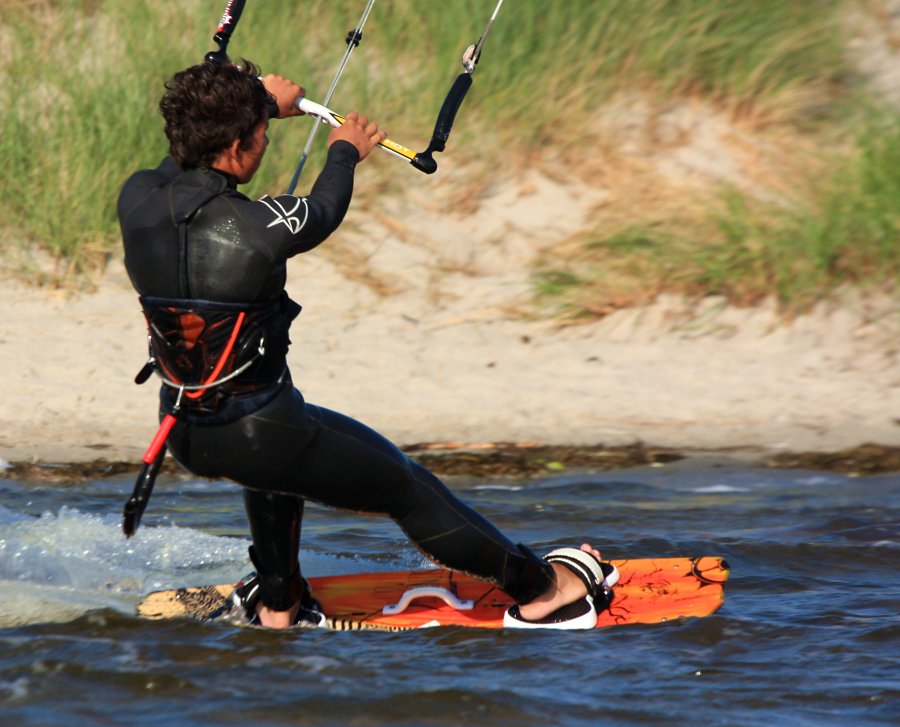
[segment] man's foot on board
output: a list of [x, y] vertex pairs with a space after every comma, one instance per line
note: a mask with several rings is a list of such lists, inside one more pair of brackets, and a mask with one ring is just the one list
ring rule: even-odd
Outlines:
[[236, 585], [232, 598], [233, 603], [242, 611], [247, 623], [274, 629], [284, 629], [297, 626], [304, 627], [326, 627], [326, 620], [319, 604], [312, 596], [309, 588], [304, 579], [305, 595], [286, 611], [276, 611], [264, 605], [259, 596], [259, 580], [255, 572], [245, 577]]
[[258, 624], [266, 628], [277, 629], [286, 629], [295, 625], [295, 619], [299, 611], [300, 605], [299, 601], [286, 611], [276, 611], [260, 603], [256, 606], [256, 613]]
[[610, 590], [618, 580], [620, 574], [610, 563], [602, 562], [600, 552], [588, 544], [583, 544], [580, 549], [564, 548], [552, 551], [544, 558], [552, 565], [556, 577], [554, 585], [546, 593], [526, 604], [514, 606], [505, 614], [504, 625], [509, 627], [526, 628], [587, 629], [596, 626], [597, 612], [608, 605]]

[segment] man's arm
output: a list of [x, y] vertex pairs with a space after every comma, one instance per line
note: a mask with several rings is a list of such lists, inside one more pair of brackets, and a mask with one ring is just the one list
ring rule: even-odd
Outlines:
[[352, 196], [355, 168], [359, 158], [358, 150], [350, 143], [343, 141], [332, 144], [329, 149], [326, 164], [308, 196], [302, 197], [291, 195], [265, 196], [253, 205], [253, 213], [262, 232], [261, 239], [272, 259], [289, 257], [310, 250], [322, 242], [339, 227], [348, 209]]
[[326, 239], [342, 223], [352, 196], [355, 168], [386, 136], [386, 132], [379, 129], [376, 123], [351, 111], [342, 127], [332, 129], [328, 139], [329, 149], [325, 166], [307, 197], [296, 197], [292, 195], [265, 196], [255, 206], [264, 226], [263, 242], [273, 258], [288, 257], [310, 250]]

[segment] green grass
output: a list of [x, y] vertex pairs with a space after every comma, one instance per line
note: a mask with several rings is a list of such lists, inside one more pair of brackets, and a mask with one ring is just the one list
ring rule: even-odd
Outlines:
[[773, 292], [786, 307], [803, 307], [845, 285], [874, 289], [888, 289], [900, 274], [900, 124], [893, 118], [864, 127], [855, 140], [855, 154], [838, 165], [830, 175], [815, 182], [812, 202], [786, 209], [750, 203], [735, 192], [727, 196], [725, 210], [715, 217], [720, 235], [717, 241], [705, 248], [697, 264], [697, 284], [702, 288], [711, 288], [729, 297], [757, 299], [763, 290]]
[[647, 221], [617, 229], [604, 230], [602, 224], [562, 260], [550, 252], [535, 275], [535, 288], [544, 304], [569, 317], [591, 316], [624, 305], [645, 302], [656, 292], [666, 290], [692, 295], [720, 295], [737, 304], [754, 304], [774, 295], [784, 310], [801, 310], [848, 285], [865, 290], [894, 292], [900, 273], [900, 123], [891, 116], [872, 122], [857, 133], [853, 153], [842, 159], [825, 177], [810, 181], [809, 200], [788, 205], [762, 202], [728, 188], [703, 219]]
[[[577, 173], [590, 121], [613, 95], [640, 91], [663, 101], [689, 95], [757, 125], [778, 123], [812, 133], [855, 124], [858, 114], [847, 113], [845, 40], [839, 19], [846, 0], [516, 0], [503, 6], [446, 151], [486, 175], [493, 169], [543, 159], [568, 159]], [[213, 49], [211, 38], [224, 1], [194, 0], [164, 4], [109, 0], [10, 0], [0, 19], [0, 150], [5, 166], [0, 182], [0, 226], [12, 237], [38, 244], [80, 269], [119, 244], [114, 208], [118, 188], [133, 170], [155, 164], [166, 152], [156, 105], [165, 79]], [[853, 179], [852, 193], [822, 183], [807, 211], [765, 208], [732, 192], [726, 204], [699, 221], [695, 233], [712, 236], [699, 245], [659, 219], [634, 218], [620, 229], [592, 236], [574, 269], [546, 269], [535, 274], [546, 297], [566, 296], [575, 287], [591, 292], [600, 284], [624, 286], [613, 297], [672, 286], [754, 297], [743, 290], [770, 287], [787, 300], [799, 289], [815, 295], [841, 281], [885, 280], [896, 274], [897, 131], [891, 127], [876, 136], [862, 131], [838, 179]], [[442, 99], [458, 71], [461, 50], [478, 37], [495, 3], [491, 0], [393, 0], [377, 3], [332, 105], [338, 111], [363, 110], [387, 126], [396, 141], [423, 149]], [[309, 0], [299, 3], [256, 0], [248, 4], [229, 52], [302, 81], [310, 98], [321, 100], [342, 53], [343, 39], [362, 11], [363, 0]], [[246, 191], [252, 195], [285, 189], [310, 126], [303, 120], [273, 125], [270, 159]], [[308, 188], [322, 159], [325, 134], [321, 132], [300, 189]], [[591, 271], [591, 257], [614, 263], [605, 277]], [[657, 276], [645, 285], [639, 280], [651, 268]]]

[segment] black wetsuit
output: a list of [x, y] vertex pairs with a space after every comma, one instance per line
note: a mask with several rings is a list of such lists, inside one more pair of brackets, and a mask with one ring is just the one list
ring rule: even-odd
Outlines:
[[[286, 259], [317, 246], [339, 226], [350, 203], [358, 151], [346, 140], [332, 144], [325, 166], [308, 197], [281, 196], [253, 201], [236, 190], [236, 180], [211, 168], [183, 171], [169, 158], [156, 169], [139, 171], [126, 182], [117, 205], [123, 234], [126, 267], [150, 320], [157, 309], [188, 316], [195, 308], [264, 310], [265, 354], [250, 363], [248, 370], [217, 390], [205, 392], [199, 401], [179, 401], [178, 420], [167, 441], [173, 456], [190, 471], [202, 477], [228, 478], [245, 486], [244, 495], [254, 546], [250, 551], [260, 576], [263, 603], [284, 611], [302, 594], [297, 552], [304, 498], [347, 510], [390, 516], [428, 557], [440, 564], [493, 582], [522, 604], [549, 588], [553, 571], [525, 547], [514, 545], [486, 520], [456, 498], [438, 479], [377, 433], [347, 416], [307, 403], [292, 384], [286, 366], [287, 328], [300, 309], [285, 295]], [[174, 387], [162, 387], [161, 411], [171, 412], [178, 394]]]

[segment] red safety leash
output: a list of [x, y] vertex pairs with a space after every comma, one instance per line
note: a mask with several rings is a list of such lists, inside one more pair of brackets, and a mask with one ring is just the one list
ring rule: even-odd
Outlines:
[[245, 311], [240, 311], [230, 337], [221, 355], [209, 377], [194, 391], [185, 391], [185, 386], [181, 387], [172, 413], [165, 415], [154, 437], [142, 458], [142, 464], [131, 496], [124, 507], [123, 516], [123, 533], [130, 538], [136, 531], [150, 498], [156, 478], [165, 456], [167, 438], [177, 420], [174, 414], [180, 407], [182, 394], [194, 399], [201, 396], [207, 388], [216, 385], [216, 379], [223, 369], [233, 349], [245, 317]]
[[138, 528], [143, 513], [149, 501], [157, 475], [165, 456], [165, 442], [177, 418], [171, 414], [167, 414], [163, 419], [156, 434], [142, 459], [143, 464], [137, 478], [133, 493], [125, 505], [123, 515], [123, 530], [126, 537], [131, 537]]

